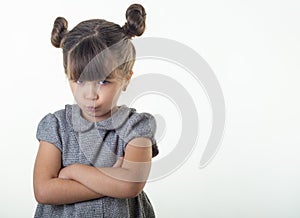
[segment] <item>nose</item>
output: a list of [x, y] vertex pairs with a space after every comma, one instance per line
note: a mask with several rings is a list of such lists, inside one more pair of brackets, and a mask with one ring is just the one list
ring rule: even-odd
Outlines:
[[85, 95], [84, 97], [89, 100], [97, 100], [99, 97], [98, 93], [98, 89], [97, 85], [93, 82], [89, 82], [86, 84]]

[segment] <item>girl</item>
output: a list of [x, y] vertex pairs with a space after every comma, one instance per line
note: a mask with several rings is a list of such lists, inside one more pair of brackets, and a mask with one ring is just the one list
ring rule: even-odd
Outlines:
[[65, 72], [69, 80], [70, 87], [77, 104], [66, 105], [64, 109], [46, 115], [39, 123], [36, 136], [40, 143], [34, 167], [34, 192], [38, 205], [34, 217], [106, 217], [119, 218], [132, 217], [155, 217], [152, 206], [143, 189], [150, 171], [151, 159], [158, 154], [158, 151], [154, 137], [156, 126], [154, 117], [148, 113], [137, 113], [134, 108], [129, 108], [125, 105], [117, 106], [117, 102], [121, 92], [125, 91], [132, 75], [132, 70], [135, 58], [135, 50], [130, 38], [143, 34], [145, 27], [145, 10], [140, 4], [133, 4], [126, 10], [126, 17], [127, 21], [123, 27], [108, 21], [100, 19], [88, 20], [80, 23], [70, 31], [67, 30], [67, 20], [59, 16], [54, 23], [51, 41], [54, 46], [63, 50], [63, 60]]

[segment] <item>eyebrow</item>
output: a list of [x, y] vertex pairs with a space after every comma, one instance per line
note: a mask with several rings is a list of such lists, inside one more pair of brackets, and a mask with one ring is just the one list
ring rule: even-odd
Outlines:
[[109, 74], [105, 79], [115, 79], [119, 76], [117, 76], [113, 73]]
[[109, 75], [104, 79], [113, 79], [114, 78], [111, 74]]

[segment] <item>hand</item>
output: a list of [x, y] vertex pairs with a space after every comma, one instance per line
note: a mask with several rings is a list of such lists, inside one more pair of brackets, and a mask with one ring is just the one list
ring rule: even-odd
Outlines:
[[62, 168], [59, 173], [58, 178], [63, 179], [71, 179], [69, 175], [70, 167], [71, 166], [67, 166], [67, 167]]
[[116, 162], [113, 166], [114, 167], [122, 167], [123, 162], [124, 158], [123, 157], [119, 157]]

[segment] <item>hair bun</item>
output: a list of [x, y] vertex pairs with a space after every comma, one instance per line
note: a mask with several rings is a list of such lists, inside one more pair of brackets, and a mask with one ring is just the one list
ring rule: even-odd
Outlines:
[[127, 35], [130, 37], [139, 36], [143, 34], [145, 29], [145, 24], [146, 14], [145, 10], [143, 6], [139, 4], [133, 4], [129, 6], [126, 12], [126, 19], [127, 21], [123, 27], [123, 29], [126, 35]]
[[63, 47], [61, 45], [62, 40], [67, 32], [68, 24], [67, 20], [65, 18], [61, 17], [57, 17], [54, 22], [54, 23], [51, 36], [51, 42], [55, 47], [59, 48]]

